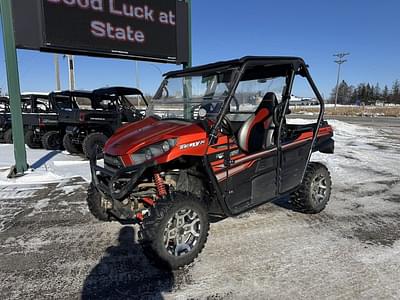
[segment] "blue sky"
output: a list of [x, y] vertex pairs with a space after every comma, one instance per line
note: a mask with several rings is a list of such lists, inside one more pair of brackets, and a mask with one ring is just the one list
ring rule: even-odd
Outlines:
[[[371, 0], [303, 0], [270, 1], [262, 0], [234, 1], [221, 0], [193, 0], [193, 61], [195, 65], [250, 55], [291, 55], [303, 57], [310, 66], [310, 70], [321, 92], [327, 97], [336, 82], [336, 67], [332, 54], [341, 51], [351, 52], [348, 63], [344, 64], [343, 78], [351, 84], [367, 82], [391, 85], [394, 79], [400, 78], [400, 41], [399, 37], [400, 21], [400, 1], [396, 0], [375, 1]], [[135, 62], [126, 60], [76, 57], [76, 73], [77, 87], [81, 89], [91, 89], [108, 85], [120, 85], [135, 86]], [[55, 87], [54, 77], [53, 54], [18, 50], [21, 91], [50, 91]], [[161, 79], [159, 67], [163, 72], [181, 67], [174, 65], [156, 64], [156, 67], [148, 63], [140, 62], [140, 88], [148, 93], [153, 94]], [[3, 45], [1, 37], [0, 54], [0, 88], [6, 90], [6, 84]], [[67, 88], [67, 62], [61, 59], [62, 83], [63, 88]]]

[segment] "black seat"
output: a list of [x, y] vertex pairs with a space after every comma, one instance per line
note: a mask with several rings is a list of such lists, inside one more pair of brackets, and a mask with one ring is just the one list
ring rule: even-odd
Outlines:
[[264, 97], [259, 106], [252, 116], [242, 125], [238, 133], [237, 140], [238, 144], [242, 151], [249, 153], [251, 153], [259, 151], [270, 146], [272, 142], [273, 138], [272, 138], [274, 129], [273, 128], [273, 114], [274, 108], [277, 103], [277, 98], [274, 92], [268, 92]]

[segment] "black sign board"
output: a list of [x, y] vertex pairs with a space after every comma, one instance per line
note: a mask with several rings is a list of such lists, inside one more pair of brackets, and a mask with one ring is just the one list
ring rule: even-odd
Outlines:
[[13, 14], [16, 37], [17, 47], [28, 49], [57, 52], [98, 56], [130, 58], [163, 62], [184, 63], [188, 62], [188, 4], [183, 0], [28, 0], [13, 0]]

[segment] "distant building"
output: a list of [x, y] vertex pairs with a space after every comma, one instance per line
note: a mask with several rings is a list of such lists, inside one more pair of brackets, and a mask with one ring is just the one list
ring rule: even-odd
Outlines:
[[291, 107], [292, 106], [303, 106], [318, 105], [319, 103], [319, 101], [318, 100], [314, 98], [304, 97], [298, 97], [294, 95], [292, 95], [289, 103]]

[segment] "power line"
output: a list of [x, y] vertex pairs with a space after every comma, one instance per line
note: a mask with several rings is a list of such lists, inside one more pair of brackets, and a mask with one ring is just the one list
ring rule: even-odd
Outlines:
[[349, 53], [338, 53], [333, 55], [333, 56], [339, 58], [333, 62], [338, 64], [337, 82], [336, 89], [335, 103], [334, 104], [335, 109], [336, 109], [338, 97], [339, 89], [340, 74], [341, 70], [341, 65], [348, 61], [345, 59], [344, 58], [349, 55], [351, 54]]

